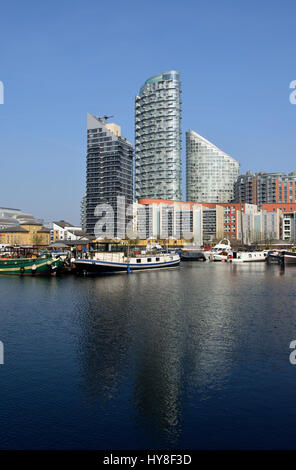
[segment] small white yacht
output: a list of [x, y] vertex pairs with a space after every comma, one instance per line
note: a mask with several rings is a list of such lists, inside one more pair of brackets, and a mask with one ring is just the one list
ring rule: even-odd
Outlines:
[[223, 239], [210, 250], [207, 254], [210, 261], [227, 261], [228, 257], [231, 252], [231, 245], [229, 240], [225, 238], [226, 239]]

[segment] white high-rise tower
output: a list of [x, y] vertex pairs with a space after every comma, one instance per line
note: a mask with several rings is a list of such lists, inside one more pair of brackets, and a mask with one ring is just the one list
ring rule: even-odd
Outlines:
[[149, 78], [140, 90], [135, 102], [135, 141], [136, 167], [135, 171], [136, 193], [137, 198], [150, 198], [176, 200], [180, 200], [181, 196], [181, 117], [180, 80], [179, 73], [175, 71], [169, 71]]

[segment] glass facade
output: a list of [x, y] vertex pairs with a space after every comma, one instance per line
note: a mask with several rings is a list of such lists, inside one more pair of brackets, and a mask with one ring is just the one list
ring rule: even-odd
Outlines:
[[123, 232], [125, 226], [119, 227], [118, 224], [124, 224], [124, 221], [117, 217], [118, 205], [118, 196], [124, 196], [126, 205], [132, 204], [133, 200], [133, 145], [120, 135], [120, 127], [113, 124], [108, 124], [103, 120], [88, 113], [87, 158], [86, 184], [85, 213], [85, 229], [88, 234], [94, 235], [94, 228], [98, 219], [95, 215], [95, 210], [97, 205], [106, 203], [113, 207], [114, 213], [114, 231], [116, 236], [118, 232]]
[[146, 81], [135, 101], [135, 184], [136, 198], [150, 198], [176, 200], [181, 200], [181, 117], [180, 80], [179, 73], [175, 71], [170, 71], [152, 77]]
[[189, 130], [186, 134], [186, 172], [187, 194], [187, 201], [218, 203], [223, 203], [232, 201], [234, 196], [234, 185], [240, 173], [240, 164], [230, 156], [223, 152], [214, 145], [192, 130]]

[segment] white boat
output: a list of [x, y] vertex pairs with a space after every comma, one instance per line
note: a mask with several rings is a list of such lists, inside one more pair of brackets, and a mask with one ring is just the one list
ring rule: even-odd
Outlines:
[[231, 257], [229, 257], [228, 261], [235, 263], [254, 262], [260, 262], [265, 261], [268, 255], [268, 251], [257, 251], [249, 252], [237, 251], [233, 251]]
[[219, 243], [212, 248], [208, 253], [207, 251], [207, 255], [210, 261], [227, 261], [228, 257], [231, 252], [231, 248], [230, 241], [227, 239], [222, 239]]
[[74, 264], [78, 273], [88, 274], [89, 273], [96, 274], [110, 272], [124, 272], [148, 270], [173, 267], [179, 265], [180, 261], [180, 255], [168, 253], [162, 254], [149, 254], [143, 255], [141, 254], [137, 255], [135, 254], [128, 256], [121, 252], [97, 252], [93, 258], [85, 259], [75, 259]]

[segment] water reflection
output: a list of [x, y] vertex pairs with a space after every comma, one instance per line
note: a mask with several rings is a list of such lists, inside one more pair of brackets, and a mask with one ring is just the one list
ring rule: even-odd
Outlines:
[[140, 273], [129, 276], [119, 276], [86, 280], [88, 291], [79, 305], [82, 334], [80, 345], [80, 354], [83, 366], [84, 385], [89, 405], [97, 399], [113, 400], [123, 393], [128, 382], [131, 384], [133, 405], [136, 412], [136, 422], [157, 437], [158, 433], [164, 434], [170, 443], [177, 442], [182, 430], [183, 412], [189, 388], [194, 389], [206, 399], [210, 389], [221, 389], [229, 376], [239, 346], [241, 329], [241, 319], [239, 313], [241, 300], [234, 282], [230, 284], [225, 283], [225, 273], [216, 268], [210, 272], [211, 284], [208, 277], [203, 279], [201, 270], [193, 275], [190, 267], [183, 270]]
[[113, 399], [118, 395], [120, 386], [123, 381], [126, 368], [127, 357], [131, 342], [129, 319], [128, 301], [124, 294], [126, 278], [118, 276], [114, 290], [110, 289], [112, 281], [110, 277], [84, 280], [86, 290], [85, 294], [80, 300], [76, 307], [79, 312], [79, 318], [81, 333], [79, 344], [79, 352], [82, 363], [82, 374], [88, 406], [100, 399], [104, 402]]
[[192, 262], [178, 269], [94, 278], [77, 278], [70, 276], [52, 279], [22, 278], [1, 279], [0, 287], [1, 301], [0, 332], [7, 351], [7, 366], [1, 368], [0, 412], [2, 448], [206, 448], [249, 447], [266, 448], [295, 447], [293, 431], [296, 415], [294, 404], [295, 369], [289, 362], [289, 344], [296, 336], [296, 294], [295, 285], [296, 269], [291, 266], [282, 271], [279, 266], [222, 264]]

